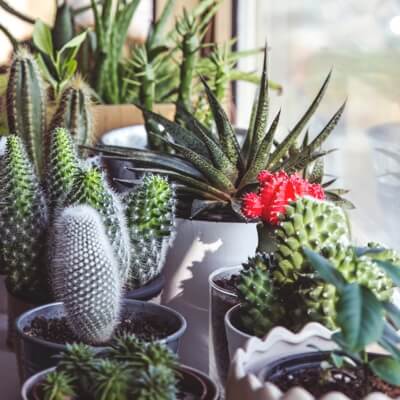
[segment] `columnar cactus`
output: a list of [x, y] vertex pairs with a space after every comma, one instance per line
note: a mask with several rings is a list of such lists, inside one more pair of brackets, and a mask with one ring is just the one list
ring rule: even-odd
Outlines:
[[80, 169], [80, 164], [74, 144], [68, 131], [63, 128], [56, 128], [54, 132], [51, 133], [51, 139], [47, 169], [46, 189], [49, 203], [53, 209], [56, 205], [61, 204], [71, 189], [74, 181], [74, 178], [78, 173]]
[[[47, 134], [49, 137], [56, 127], [62, 127], [68, 129], [76, 144], [81, 145], [88, 145], [92, 143], [93, 126], [90, 106], [91, 108], [90, 93], [89, 89], [81, 77], [76, 77], [71, 83], [62, 93], [60, 102], [56, 112], [53, 117]], [[47, 142], [51, 141], [48, 137]]]
[[102, 173], [98, 170], [94, 168], [87, 168], [89, 169], [79, 171], [75, 177], [72, 188], [65, 200], [64, 206], [73, 205], [86, 204], [97, 210], [101, 216], [108, 236], [114, 249], [115, 254], [117, 258], [120, 271], [121, 283], [125, 283], [129, 273], [130, 252], [129, 235], [122, 204], [117, 196], [108, 186]]
[[1, 195], [0, 206], [0, 245], [2, 252], [2, 259], [4, 271], [7, 275], [7, 284], [10, 291], [15, 295], [20, 295], [28, 299], [31, 293], [44, 293], [42, 285], [45, 266], [41, 257], [43, 253], [48, 217], [44, 195], [29, 158], [21, 139], [14, 135], [7, 138], [5, 153], [2, 159], [2, 168], [0, 178], [0, 191]]
[[45, 92], [41, 76], [39, 72], [37, 64], [32, 54], [26, 49], [22, 48], [17, 52], [11, 65], [7, 89], [7, 114], [9, 131], [21, 137], [26, 146], [30, 158], [36, 168], [36, 172], [40, 174], [42, 170], [44, 162], [44, 136], [46, 120], [45, 115], [46, 106], [45, 101]]
[[110, 339], [119, 317], [121, 292], [121, 286], [118, 263], [106, 232], [100, 214], [94, 209], [86, 205], [66, 207], [55, 219], [52, 255], [50, 275], [55, 298], [64, 303], [67, 322], [74, 333], [82, 340], [88, 343], [103, 343]]
[[133, 191], [129, 193], [125, 199], [126, 209], [126, 213], [130, 237], [131, 252], [130, 275], [128, 285], [131, 288], [141, 286], [157, 276], [161, 271], [164, 264], [166, 253], [171, 241], [174, 230], [175, 200], [174, 189], [165, 178], [155, 175], [148, 175], [144, 179], [142, 184], [137, 186]]

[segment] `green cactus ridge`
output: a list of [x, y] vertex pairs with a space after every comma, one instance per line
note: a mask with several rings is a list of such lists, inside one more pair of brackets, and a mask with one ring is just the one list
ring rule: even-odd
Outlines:
[[71, 205], [86, 204], [97, 210], [100, 214], [106, 229], [107, 235], [110, 239], [112, 245], [117, 258], [120, 271], [120, 278], [122, 283], [126, 282], [129, 273], [130, 259], [130, 250], [129, 235], [123, 207], [118, 197], [108, 186], [102, 173], [95, 168], [89, 168], [80, 171], [76, 174], [72, 188], [65, 201], [65, 205]]
[[56, 112], [52, 119], [48, 133], [49, 137], [56, 127], [62, 127], [69, 130], [74, 141], [78, 145], [88, 145], [92, 144], [93, 126], [91, 111], [90, 93], [89, 89], [81, 78], [77, 77], [62, 93], [60, 102]]
[[160, 273], [165, 261], [166, 254], [174, 233], [175, 200], [174, 187], [170, 185], [167, 179], [156, 175], [148, 175], [144, 177], [142, 184], [137, 186], [133, 191], [128, 194], [125, 200], [127, 221], [130, 235], [131, 251], [131, 263], [128, 287], [132, 288], [144, 285]]
[[295, 282], [299, 275], [309, 274], [313, 275], [314, 271], [310, 265], [305, 259], [302, 248], [307, 247], [315, 251], [319, 252], [323, 249], [338, 243], [345, 245], [349, 245], [350, 239], [350, 234], [347, 219], [344, 211], [339, 207], [330, 202], [318, 200], [310, 198], [302, 198], [292, 202], [286, 207], [286, 212], [281, 218], [281, 220], [276, 230], [277, 248], [276, 256], [278, 260], [279, 269], [275, 273], [275, 278], [282, 283]]
[[72, 331], [83, 341], [90, 344], [103, 343], [110, 339], [119, 317], [120, 307], [120, 300], [122, 292], [117, 261], [103, 224], [100, 214], [89, 205], [66, 207], [55, 219], [51, 268], [51, 276], [52, 288], [56, 299], [63, 302], [67, 321]]
[[78, 174], [80, 167], [80, 163], [77, 154], [75, 146], [69, 133], [65, 128], [56, 128], [52, 134], [47, 172], [47, 193], [49, 202], [53, 208], [62, 203], [72, 187], [74, 181], [74, 177]]
[[16, 136], [8, 136], [5, 153], [2, 158], [2, 168], [0, 178], [1, 187], [0, 224], [0, 246], [2, 250], [2, 260], [7, 278], [7, 285], [12, 294], [28, 297], [39, 291], [44, 295], [44, 289], [42, 285], [45, 266], [42, 259], [48, 220], [46, 202], [40, 185], [21, 139]]
[[7, 89], [7, 114], [9, 131], [21, 137], [26, 147], [30, 158], [36, 169], [36, 173], [41, 174], [44, 164], [43, 154], [45, 125], [46, 125], [45, 114], [46, 108], [44, 87], [37, 64], [32, 54], [27, 49], [23, 48], [17, 52], [11, 65]]
[[69, 398], [73, 398], [76, 394], [73, 388], [73, 379], [64, 372], [52, 371], [47, 374], [45, 381], [43, 383], [43, 393], [44, 395], [43, 400], [65, 400]]

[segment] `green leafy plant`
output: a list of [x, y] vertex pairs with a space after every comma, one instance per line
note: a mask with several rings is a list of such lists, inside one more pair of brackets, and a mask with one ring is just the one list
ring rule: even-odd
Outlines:
[[64, 400], [72, 397], [76, 395], [72, 387], [72, 379], [67, 375], [63, 372], [58, 372], [52, 371], [46, 376], [46, 381], [43, 385], [43, 390], [45, 394], [44, 400]]
[[[312, 265], [325, 282], [335, 287], [339, 297], [335, 304], [337, 325], [340, 330], [333, 334], [332, 338], [339, 346], [343, 354], [355, 362], [357, 367], [361, 368], [363, 372], [363, 387], [367, 395], [370, 391], [370, 376], [373, 374], [391, 385], [400, 386], [400, 354], [397, 346], [400, 340], [400, 336], [396, 332], [400, 327], [400, 310], [391, 303], [380, 299], [366, 286], [355, 283], [349, 283], [341, 273], [325, 258], [305, 247], [304, 251]], [[391, 263], [379, 261], [377, 262], [383, 273], [387, 274], [396, 285], [400, 285], [400, 271], [399, 267]], [[388, 354], [371, 357], [367, 350], [367, 346], [377, 342]], [[340, 356], [335, 359], [341, 363]]]
[[66, 43], [58, 50], [56, 50], [51, 31], [49, 27], [41, 20], [37, 20], [34, 27], [33, 36], [33, 42], [35, 46], [40, 52], [37, 59], [46, 80], [52, 87], [54, 92], [54, 96], [57, 100], [63, 90], [73, 77], [77, 69], [78, 65], [76, 57], [81, 45], [85, 41], [87, 33], [83, 32], [73, 38]]

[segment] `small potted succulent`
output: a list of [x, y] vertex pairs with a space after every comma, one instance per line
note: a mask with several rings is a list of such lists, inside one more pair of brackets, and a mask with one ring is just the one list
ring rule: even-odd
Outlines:
[[219, 396], [216, 386], [207, 376], [198, 371], [180, 364], [175, 355], [164, 345], [157, 343], [146, 343], [132, 336], [124, 335], [115, 339], [108, 351], [100, 355], [96, 354], [91, 347], [80, 344], [74, 344], [67, 347], [59, 357], [59, 362], [56, 368], [43, 371], [32, 377], [25, 383], [22, 389], [22, 400], [75, 400], [116, 399], [121, 400], [133, 398], [139, 400], [180, 400], [190, 399], [217, 400]]
[[[232, 400], [245, 398], [250, 400], [311, 399], [339, 398], [344, 399], [382, 399], [397, 398], [400, 394], [400, 358], [397, 346], [400, 340], [398, 333], [400, 310], [391, 303], [376, 296], [372, 290], [365, 286], [366, 282], [349, 282], [345, 276], [333, 263], [305, 247], [304, 252], [310, 263], [317, 271], [319, 284], [335, 292], [336, 298], [334, 304], [336, 325], [338, 330], [333, 333], [331, 338], [338, 348], [325, 352], [315, 347], [316, 351], [282, 358], [263, 364], [259, 363], [258, 368], [249, 370], [251, 362], [249, 357], [257, 348], [238, 351], [233, 362], [227, 387], [227, 399]], [[379, 260], [376, 266], [396, 284], [400, 284], [400, 274], [398, 266]], [[380, 353], [370, 352], [372, 344]]]
[[[237, 282], [237, 292], [241, 303], [230, 310], [225, 317], [229, 351], [231, 356], [252, 336], [263, 337], [267, 335], [274, 338], [274, 330], [285, 328], [294, 333], [301, 331], [304, 336], [308, 322], [319, 322], [323, 334], [326, 327], [332, 330], [336, 328], [335, 317], [335, 291], [331, 288], [320, 285], [310, 264], [301, 249], [306, 246], [329, 257], [335, 267], [342, 272], [348, 281], [367, 285], [380, 299], [391, 300], [393, 283], [376, 265], [377, 260], [384, 260], [400, 264], [400, 258], [396, 252], [371, 243], [365, 248], [355, 248], [351, 243], [348, 221], [343, 209], [331, 202], [323, 199], [325, 195], [322, 187], [307, 182], [296, 176], [289, 177], [292, 182], [283, 187], [271, 184], [277, 178], [266, 172], [259, 180], [265, 181], [258, 195], [253, 193], [244, 199], [244, 213], [248, 215], [260, 215], [274, 225], [273, 237], [275, 250], [268, 253], [260, 253], [250, 260], [244, 267]], [[271, 248], [270, 235], [266, 245], [262, 225], [260, 225], [260, 249]], [[284, 198], [273, 199], [276, 193], [290, 193], [292, 197], [289, 202]], [[277, 357], [276, 347], [272, 347], [269, 357]], [[315, 333], [316, 324], [311, 326]], [[280, 354], [284, 353], [284, 349], [280, 349]]]

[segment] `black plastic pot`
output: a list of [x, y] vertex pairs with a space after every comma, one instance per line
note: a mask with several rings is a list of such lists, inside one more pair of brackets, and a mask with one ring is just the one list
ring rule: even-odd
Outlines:
[[128, 299], [146, 301], [152, 300], [160, 294], [163, 288], [165, 283], [165, 277], [161, 274], [147, 284], [142, 287], [129, 291], [125, 293], [124, 297]]
[[[181, 365], [178, 370], [180, 376], [179, 383], [181, 390], [199, 400], [219, 400], [219, 393], [216, 385], [208, 376], [197, 370], [183, 365]], [[21, 396], [23, 400], [42, 400], [36, 391], [38, 387], [48, 373], [56, 369], [53, 367], [40, 372], [29, 378], [23, 385], [21, 391]]]
[[[30, 325], [31, 321], [36, 317], [40, 316], [48, 319], [53, 318], [59, 318], [64, 316], [64, 308], [62, 303], [54, 303], [38, 307], [21, 315], [16, 322], [17, 337], [16, 350], [19, 373], [21, 382], [40, 371], [54, 366], [58, 363], [55, 356], [66, 349], [65, 345], [57, 344], [32, 336], [27, 335], [24, 331], [24, 328]], [[167, 307], [152, 303], [135, 300], [124, 299], [121, 314], [128, 317], [133, 314], [137, 318], [143, 315], [158, 319], [164, 326], [169, 327], [170, 334], [158, 342], [165, 343], [173, 352], [178, 353], [179, 342], [186, 329], [186, 320], [177, 312]], [[94, 347], [95, 351], [104, 351], [107, 347]]]

